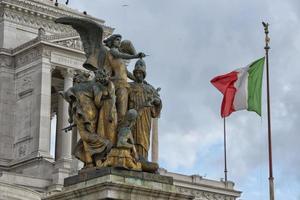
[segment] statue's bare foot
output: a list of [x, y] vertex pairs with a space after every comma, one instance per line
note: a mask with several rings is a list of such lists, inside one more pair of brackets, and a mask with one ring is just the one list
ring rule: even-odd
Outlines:
[[102, 163], [103, 163], [100, 159], [96, 161], [96, 167], [98, 168], [102, 167]]

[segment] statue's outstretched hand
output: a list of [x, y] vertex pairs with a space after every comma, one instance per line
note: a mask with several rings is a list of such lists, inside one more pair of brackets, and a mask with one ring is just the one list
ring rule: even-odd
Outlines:
[[144, 52], [140, 52], [136, 55], [138, 55], [138, 58], [142, 58], [146, 57], [146, 54], [142, 53]]

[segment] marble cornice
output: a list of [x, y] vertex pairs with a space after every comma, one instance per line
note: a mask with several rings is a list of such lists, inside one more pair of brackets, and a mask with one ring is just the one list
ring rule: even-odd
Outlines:
[[67, 16], [80, 17], [89, 18], [103, 25], [105, 21], [100, 19], [97, 19], [93, 17], [88, 15], [84, 15], [84, 14], [76, 10], [72, 9], [68, 7], [63, 4], [59, 4], [59, 6], [54, 6], [54, 2], [52, 2], [48, 0], [1, 0], [0, 2], [1, 4], [11, 8], [16, 9], [25, 13], [29, 12], [31, 14], [38, 14], [45, 16], [55, 18], [63, 16]]
[[[26, 43], [25, 43], [18, 47], [10, 51], [10, 56], [14, 56], [16, 68], [26, 65], [29, 63], [31, 63], [36, 60], [43, 57], [50, 58], [51, 51], [63, 51], [71, 53], [71, 52], [77, 54], [84, 55], [84, 53], [82, 50], [66, 46], [59, 43], [54, 43], [50, 41], [45, 40], [45, 38], [41, 38], [38, 38], [38, 37]], [[0, 50], [0, 55], [1, 53], [1, 48]], [[8, 52], [7, 49], [6, 52]]]
[[57, 7], [53, 5], [54, 3], [47, 0], [29, 0], [0, 0], [0, 7], [2, 16], [0, 16], [0, 20], [7, 20], [18, 24], [22, 24], [30, 27], [37, 28], [43, 27], [44, 29], [49, 31], [53, 33], [64, 33], [75, 32], [71, 27], [59, 24], [55, 24], [53, 20], [59, 17], [66, 16], [78, 17], [91, 19], [104, 26], [105, 33], [106, 32], [112, 33], [114, 29], [110, 27], [104, 25], [104, 21], [100, 19], [95, 18], [89, 15], [85, 15], [81, 13], [62, 4]]
[[4, 55], [11, 56], [12, 54], [12, 50], [11, 49], [1, 48], [0, 49], [0, 55]]
[[[79, 38], [79, 34], [75, 31], [68, 33], [55, 34], [51, 35], [47, 35], [44, 37], [45, 39], [46, 40], [54, 42], [63, 40], [68, 39], [70, 39]], [[112, 33], [112, 31], [106, 27], [107, 26], [102, 25], [104, 28], [104, 34], [103, 38], [105, 38], [111, 35]]]
[[34, 45], [41, 41], [41, 39], [37, 37], [38, 38], [35, 38], [17, 47], [12, 50], [12, 54], [15, 55], [21, 52], [34, 46], [36, 46]]
[[[52, 37], [52, 35], [50, 36], [45, 36], [41, 38], [39, 37], [33, 39], [11, 50], [3, 49], [3, 51], [8, 52], [10, 52], [11, 55], [15, 56], [28, 50], [38, 46], [41, 45], [43, 45], [55, 47], [83, 54], [85, 53], [80, 49], [69, 47], [62, 45], [63, 44], [53, 42], [52, 39], [56, 38], [58, 42], [62, 40], [57, 39], [60, 37]], [[75, 33], [73, 37], [70, 38], [75, 39], [79, 39], [79, 36], [76, 36]], [[69, 34], [65, 36], [70, 36], [74, 34]], [[0, 48], [0, 52], [1, 54], [1, 50]]]
[[21, 25], [35, 29], [37, 29], [41, 27], [48, 31], [49, 32], [53, 33], [74, 32], [74, 31], [71, 27], [62, 25], [60, 24], [55, 24], [53, 20], [56, 19], [52, 16], [51, 16], [44, 14], [39, 13], [32, 11], [24, 10], [21, 8], [6, 4], [3, 13], [3, 20], [8, 21], [14, 23], [18, 25]]
[[[3, 51], [13, 55], [19, 54], [19, 53], [31, 48], [39, 43], [49, 45], [47, 46], [57, 47], [66, 50], [73, 51], [79, 53], [84, 54], [83, 49], [82, 43], [81, 42], [80, 37], [77, 32], [72, 32], [70, 33], [59, 34], [49, 35], [44, 35], [40, 37], [37, 37], [17, 47], [12, 50], [3, 49]], [[104, 38], [108, 36], [109, 36], [110, 33], [104, 33]], [[2, 52], [0, 48], [0, 53]]]

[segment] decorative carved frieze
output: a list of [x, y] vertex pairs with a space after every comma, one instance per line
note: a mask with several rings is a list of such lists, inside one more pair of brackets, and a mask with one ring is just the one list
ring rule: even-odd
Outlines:
[[33, 13], [29, 14], [25, 14], [19, 11], [11, 10], [4, 10], [4, 14], [3, 18], [6, 20], [22, 25], [31, 27], [37, 29], [41, 27], [50, 32], [55, 33], [59, 33], [74, 32], [70, 27], [58, 24], [55, 24], [53, 20], [46, 17], [44, 17], [40, 15], [36, 15]]
[[19, 67], [23, 66], [36, 60], [40, 58], [41, 58], [42, 54], [42, 48], [35, 47], [35, 48], [30, 49], [30, 51], [27, 51], [16, 56], [16, 66]]
[[176, 188], [177, 192], [184, 194], [189, 195], [195, 196], [195, 200], [234, 200], [237, 198], [232, 196], [227, 195], [214, 193], [210, 192], [197, 190], [183, 187], [177, 186]]
[[[46, 30], [53, 33], [67, 33], [75, 31], [68, 26], [54, 23], [54, 19], [59, 17], [66, 16], [89, 18], [96, 21], [97, 23], [104, 24], [104, 20], [97, 19], [87, 15], [85, 15], [78, 11], [63, 5], [57, 7], [52, 4], [46, 3], [40, 0], [2, 0], [0, 7], [2, 9], [1, 14], [3, 14], [3, 18], [10, 21], [20, 24], [36, 28], [42, 27]], [[109, 34], [113, 32], [112, 28], [104, 26], [105, 31]]]
[[75, 57], [73, 56], [67, 55], [57, 52], [51, 52], [51, 60], [50, 58], [51, 63], [56, 64], [63, 66], [65, 66], [77, 69], [81, 69], [84, 61], [84, 59]]
[[[79, 35], [76, 33], [70, 33], [66, 34], [60, 34], [47, 36], [46, 35], [45, 40], [50, 41], [55, 44], [56, 44], [70, 48], [79, 50], [83, 51], [84, 50], [83, 47], [82, 42]], [[104, 32], [104, 38], [108, 37], [108, 36], [112, 34], [109, 32]]]
[[45, 40], [53, 42], [65, 39], [66, 38], [79, 38], [79, 34], [76, 32], [73, 32], [69, 33], [63, 33], [59, 34], [47, 35], [45, 36]]
[[[62, 5], [59, 7], [54, 6], [54, 2], [51, 7], [51, 4], [46, 5], [44, 0], [44, 2], [40, 0], [2, 0], [2, 4], [6, 4], [6, 7], [11, 7], [11, 8], [26, 12], [32, 12], [39, 13], [43, 15], [55, 18], [55, 17], [66, 16], [80, 16], [84, 17], [86, 16], [77, 11], [66, 6]], [[103, 23], [104, 21], [102, 20], [98, 20]]]
[[73, 38], [75, 39], [70, 39], [53, 42], [56, 44], [61, 45], [66, 47], [75, 49], [83, 51], [83, 46], [81, 40], [78, 38]]

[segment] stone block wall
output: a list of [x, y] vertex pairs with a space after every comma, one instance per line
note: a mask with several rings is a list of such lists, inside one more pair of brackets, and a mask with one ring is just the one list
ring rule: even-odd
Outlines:
[[14, 72], [12, 58], [6, 55], [0, 54], [0, 114], [0, 128], [1, 126], [0, 133], [1, 137], [0, 144], [0, 165], [6, 164], [8, 162], [13, 159], [12, 150], [13, 146], [14, 134], [13, 130], [15, 126], [15, 91]]

